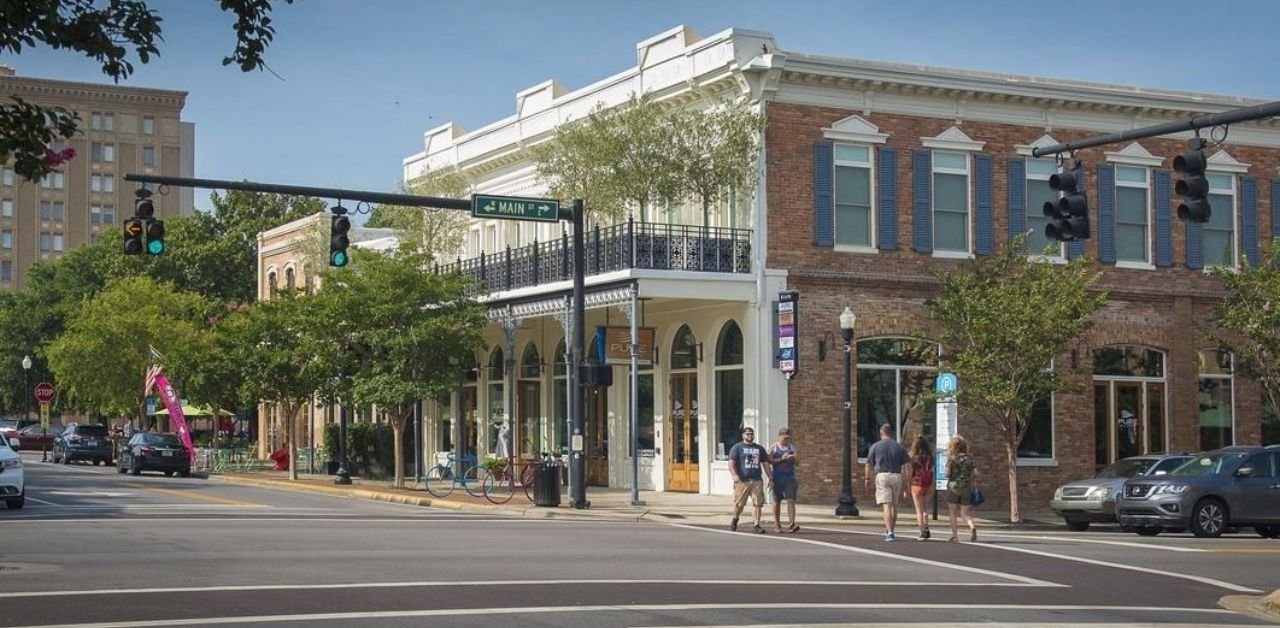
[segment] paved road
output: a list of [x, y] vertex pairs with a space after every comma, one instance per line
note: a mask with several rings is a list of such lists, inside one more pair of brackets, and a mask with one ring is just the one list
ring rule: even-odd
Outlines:
[[978, 545], [907, 541], [887, 544], [867, 528], [834, 526], [804, 530], [798, 535], [759, 535], [693, 526], [575, 520], [519, 519], [460, 513], [158, 475], [122, 476], [110, 468], [29, 463], [28, 508], [0, 513], [0, 626], [100, 625], [141, 626], [210, 625], [420, 626], [425, 625], [491, 626], [496, 621], [563, 626], [773, 625], [815, 623], [963, 624], [971, 622], [1237, 625], [1261, 622], [1219, 609], [1219, 597], [1251, 589], [1280, 588], [1280, 543], [1244, 535], [1210, 542], [1185, 536], [1148, 539], [1105, 532], [1037, 534], [988, 533]]

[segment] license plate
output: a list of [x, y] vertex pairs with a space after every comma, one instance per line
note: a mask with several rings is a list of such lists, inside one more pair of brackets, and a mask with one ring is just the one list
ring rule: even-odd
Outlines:
[[97, 446], [98, 444], [97, 440], [95, 439], [87, 439], [85, 443], [89, 446]]
[[166, 457], [171, 457], [175, 454], [173, 453], [175, 452], [167, 450], [162, 452], [162, 455]]

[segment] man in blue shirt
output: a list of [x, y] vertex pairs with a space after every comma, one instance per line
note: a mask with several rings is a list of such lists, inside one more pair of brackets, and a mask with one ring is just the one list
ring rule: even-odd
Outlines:
[[776, 533], [782, 533], [781, 516], [781, 505], [784, 500], [787, 504], [789, 524], [787, 530], [793, 533], [800, 531], [796, 521], [796, 500], [798, 487], [795, 474], [796, 449], [792, 442], [790, 428], [784, 427], [778, 431], [778, 440], [770, 449], [769, 459], [772, 475], [771, 487], [774, 501], [773, 508]]
[[733, 445], [729, 453], [729, 468], [734, 480], [734, 511], [730, 529], [736, 532], [740, 515], [749, 497], [753, 502], [754, 523], [753, 530], [757, 533], [765, 533], [765, 529], [760, 525], [764, 499], [763, 478], [766, 474], [765, 467], [769, 461], [767, 452], [764, 447], [754, 442], [754, 429], [746, 426], [742, 432], [742, 441]]

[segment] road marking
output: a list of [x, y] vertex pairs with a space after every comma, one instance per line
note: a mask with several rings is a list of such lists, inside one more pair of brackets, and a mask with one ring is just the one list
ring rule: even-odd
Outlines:
[[[1054, 587], [1065, 587], [1065, 585], [1013, 574], [902, 555], [811, 539], [780, 536], [746, 535], [753, 538], [777, 540], [815, 545], [828, 548], [884, 558], [994, 577], [1001, 579], [1014, 581], [1033, 586]], [[737, 536], [745, 536], [741, 533], [682, 524], [669, 524], [669, 526], [710, 533], [725, 534]]]
[[1155, 544], [1127, 541], [1119, 541], [1048, 535], [1034, 535], [991, 532], [986, 535], [993, 538], [1002, 538], [1040, 540], [1059, 541], [1077, 543], [1115, 546], [1130, 547], [1153, 550], [1176, 552], [1200, 552], [1205, 550], [1197, 548], [1185, 548], [1159, 544]]
[[1199, 551], [1224, 554], [1280, 554], [1280, 549], [1267, 549], [1259, 548], [1255, 549], [1247, 548], [1227, 548], [1223, 549], [1209, 548], [1203, 548]]
[[720, 604], [607, 605], [445, 609], [266, 615], [107, 622], [20, 626], [14, 628], [113, 628], [181, 626], [251, 623], [266, 623], [338, 621], [403, 618], [500, 615], [627, 612], [642, 613], [685, 611], [769, 610], [785, 609], [804, 610], [991, 610], [1036, 611], [1179, 612], [1212, 615], [1236, 615], [1231, 611], [1220, 609], [1132, 606], [954, 604], [796, 603], [771, 602], [766, 603]]
[[64, 505], [36, 498], [29, 495], [27, 495], [25, 499], [32, 502], [43, 505], [56, 506], [62, 506]]
[[174, 489], [158, 488], [149, 487], [145, 485], [133, 484], [125, 484], [127, 486], [161, 494], [203, 501], [220, 504], [247, 507], [266, 507], [266, 505], [262, 504], [201, 494], [197, 492]]
[[[119, 589], [76, 590], [77, 596], [97, 596], [178, 593], [244, 592], [255, 591], [305, 591], [309, 590], [419, 588], [547, 586], [556, 585], [636, 585], [665, 584], [688, 585], [778, 586], [858, 587], [873, 586], [1012, 587], [1025, 588], [1042, 586], [1016, 583], [953, 582], [887, 581], [866, 580], [833, 581], [700, 579], [554, 579], [539, 580], [522, 579], [518, 580], [483, 580], [477, 581], [457, 580], [365, 582], [314, 584], [220, 585], [193, 587], [166, 587]], [[46, 590], [21, 592], [10, 591], [0, 592], [0, 599], [42, 598], [66, 595], [65, 591]]]
[[137, 493], [127, 492], [99, 491], [76, 491], [48, 490], [46, 493], [56, 495], [82, 497], [105, 497], [109, 498], [122, 497], [134, 497]]
[[[1087, 623], [1088, 628], [1238, 628], [1242, 624], [1162, 623]], [[821, 628], [936, 628], [938, 622], [918, 623], [898, 623], [823, 623]], [[1008, 623], [1003, 622], [995, 623], [949, 623], [947, 627], [1002, 628], [1060, 628], [1063, 624], [1059, 622], [1053, 623], [1026, 622]], [[766, 628], [807, 628], [814, 624], [771, 624], [754, 625], [746, 624], [715, 626], [698, 625], [678, 626], [650, 626], [647, 628]]]
[[[229, 522], [252, 522], [295, 523], [303, 521], [313, 521], [329, 523], [411, 523], [415, 524], [436, 523], [501, 523], [525, 525], [570, 523], [577, 526], [603, 525], [616, 526], [617, 522], [594, 521], [568, 522], [564, 520], [546, 519], [483, 519], [443, 514], [432, 520], [421, 516], [398, 518], [344, 518], [340, 516], [331, 517], [326, 515], [287, 517], [268, 516], [256, 517], [176, 517], [151, 516], [127, 517], [95, 517], [40, 519], [30, 517], [20, 520], [23, 516], [0, 518], [0, 525], [8, 524], [37, 522], [44, 524], [127, 521], [136, 522], [154, 521], [161, 522], [199, 522], [208, 521]], [[184, 505], [188, 508], [201, 508], [212, 509], [220, 507], [210, 505]], [[116, 507], [103, 506], [85, 508], [112, 509]], [[81, 508], [68, 506], [68, 510], [76, 510]], [[137, 510], [137, 506], [120, 510]], [[621, 522], [625, 525], [636, 525], [633, 523]], [[271, 508], [273, 514], [277, 511]]]

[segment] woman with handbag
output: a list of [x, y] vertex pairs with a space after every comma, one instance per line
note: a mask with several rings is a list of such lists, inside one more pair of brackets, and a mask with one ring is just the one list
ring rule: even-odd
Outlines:
[[977, 529], [971, 511], [977, 473], [974, 459], [969, 455], [967, 441], [959, 434], [952, 436], [947, 448], [947, 467], [948, 493], [947, 497], [951, 535], [949, 542], [958, 542], [957, 515], [964, 517], [970, 531], [970, 542], [977, 542]]
[[932, 450], [927, 440], [922, 436], [918, 436], [915, 440], [911, 449], [911, 476], [910, 491], [916, 513], [916, 517], [919, 530], [919, 540], [927, 540], [931, 538], [926, 507], [926, 501], [933, 492], [934, 488], [934, 463]]

